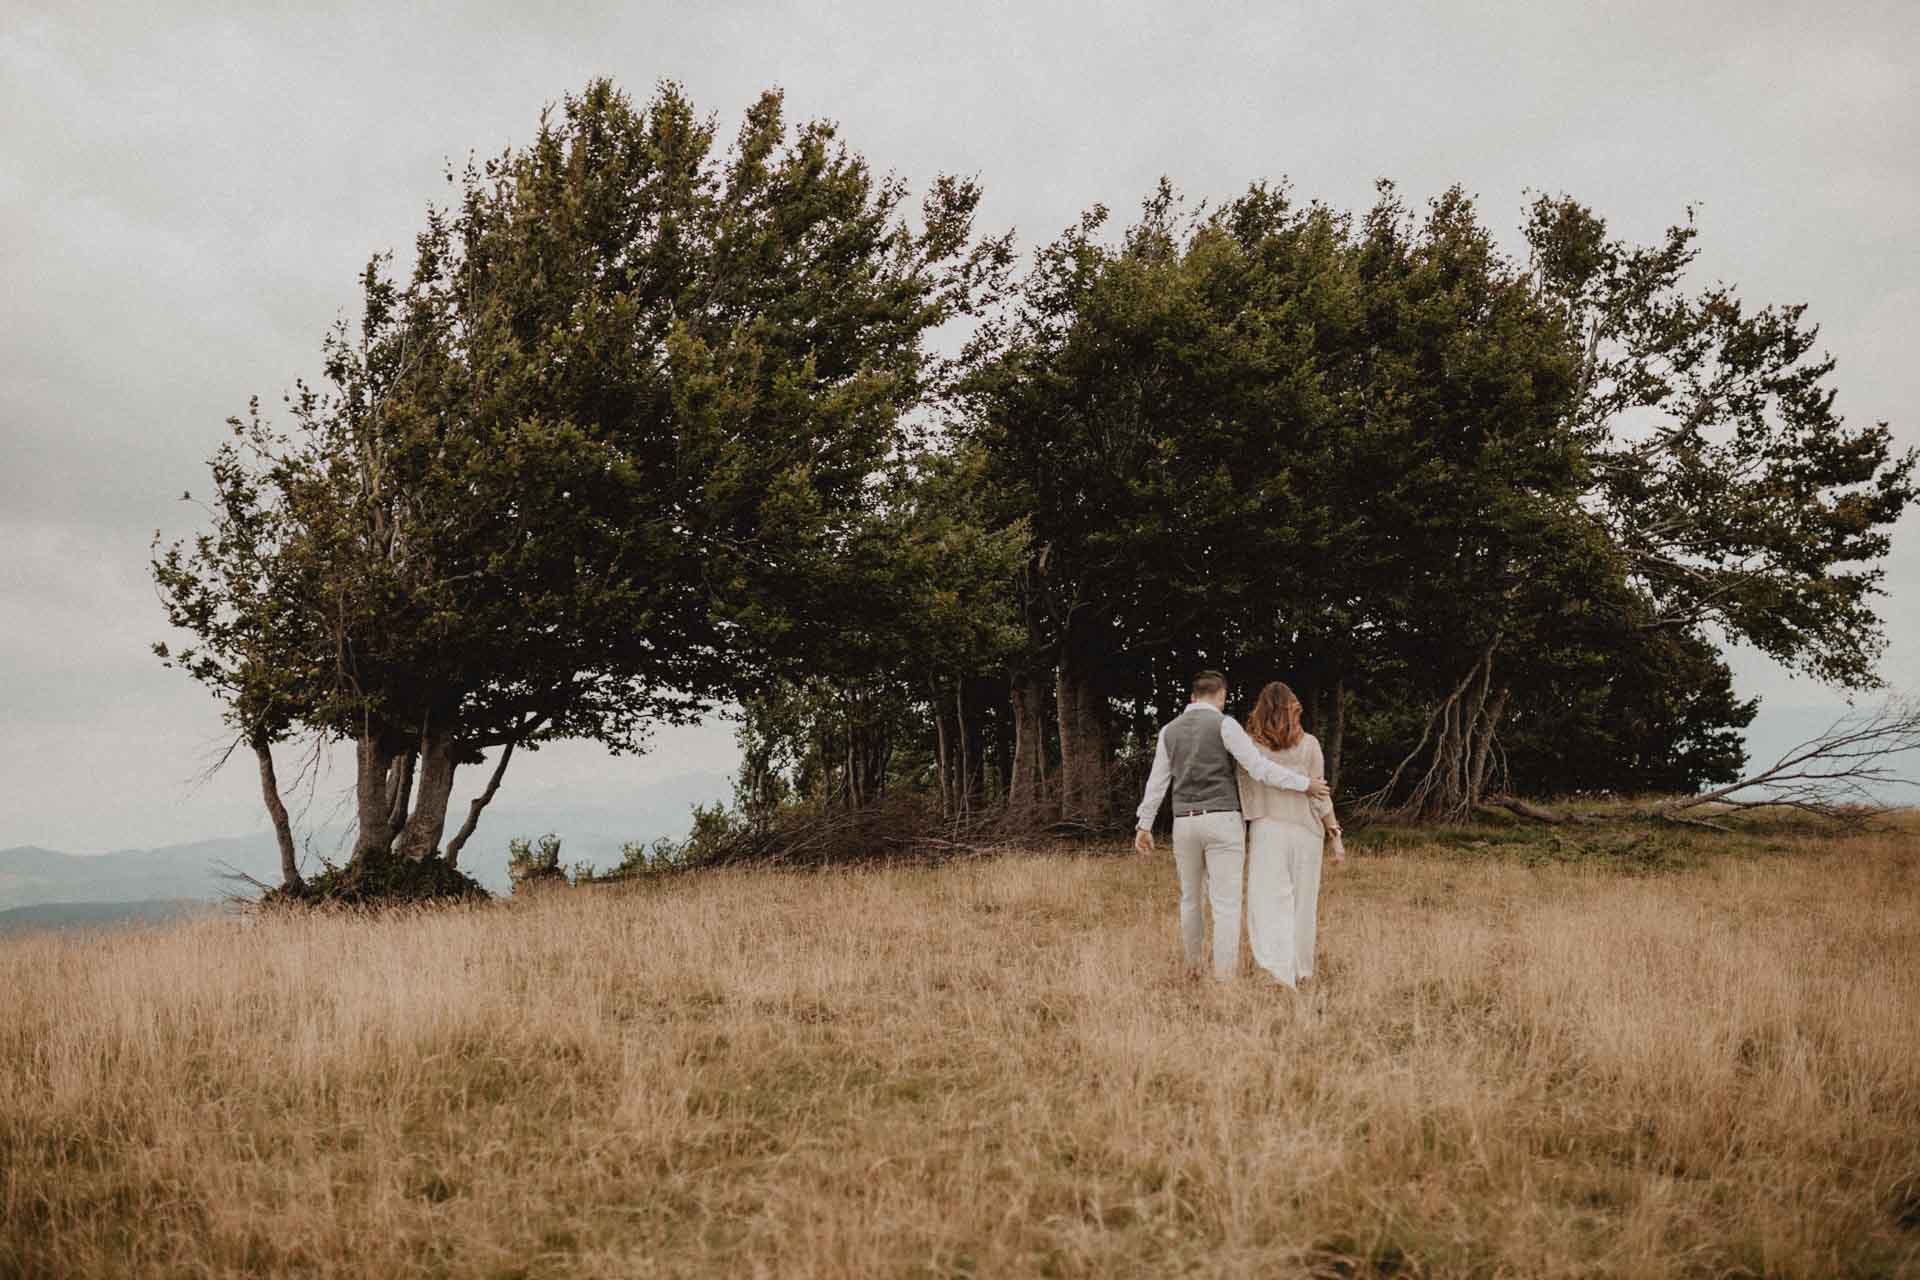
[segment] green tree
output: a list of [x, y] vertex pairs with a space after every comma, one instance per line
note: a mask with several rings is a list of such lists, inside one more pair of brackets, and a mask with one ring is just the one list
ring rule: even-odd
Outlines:
[[1834, 410], [1833, 356], [1813, 354], [1819, 331], [1806, 320], [1804, 305], [1750, 307], [1725, 283], [1691, 291], [1685, 275], [1698, 253], [1691, 217], [1650, 248], [1608, 238], [1603, 218], [1568, 197], [1539, 197], [1530, 209], [1526, 228], [1537, 286], [1563, 311], [1578, 358], [1578, 400], [1571, 423], [1587, 448], [1592, 480], [1588, 506], [1599, 513], [1647, 607], [1637, 625], [1679, 631], [1710, 623], [1819, 678], [1850, 688], [1873, 686], [1884, 630], [1871, 604], [1880, 591], [1891, 528], [1913, 498], [1916, 451], [1895, 453], [1887, 424], [1850, 428]]
[[[1358, 777], [1378, 803], [1429, 816], [1460, 816], [1477, 804], [1497, 776], [1556, 785], [1595, 755], [1553, 746], [1556, 732], [1617, 753], [1605, 786], [1698, 786], [1738, 768], [1737, 729], [1751, 718], [1701, 628], [1714, 622], [1837, 679], [1870, 672], [1875, 630], [1868, 606], [1888, 525], [1909, 500], [1912, 460], [1892, 457], [1884, 429], [1848, 433], [1830, 414], [1829, 362], [1802, 363], [1810, 338], [1791, 311], [1743, 315], [1722, 289], [1690, 303], [1678, 292], [1685, 245], [1652, 254], [1606, 244], [1582, 210], [1544, 204], [1535, 210], [1527, 262], [1504, 256], [1463, 192], [1447, 191], [1416, 219], [1390, 186], [1358, 221], [1258, 185], [1211, 216], [1185, 216], [1164, 183], [1133, 228], [1109, 243], [1101, 208], [1037, 254], [1008, 315], [982, 332], [971, 354], [966, 434], [986, 451], [997, 500], [1032, 519], [1033, 554], [1023, 579], [1032, 667], [1055, 672], [1063, 815], [1099, 824], [1108, 817], [1114, 752], [1171, 712], [1195, 666], [1224, 665], [1243, 696], [1267, 678], [1288, 677], [1309, 698], [1337, 769], [1348, 707], [1362, 722]], [[1657, 405], [1690, 424], [1651, 450], [1628, 419]], [[1694, 371], [1662, 384], [1666, 362]]]
[[1351, 517], [1337, 538], [1345, 626], [1360, 643], [1343, 646], [1340, 673], [1358, 696], [1408, 701], [1431, 709], [1377, 801], [1394, 798], [1394, 779], [1408, 778], [1407, 809], [1429, 816], [1457, 816], [1475, 803], [1495, 765], [1494, 743], [1513, 689], [1497, 675], [1504, 653], [1536, 650], [1557, 625], [1566, 602], [1605, 580], [1609, 563], [1604, 540], [1579, 508], [1583, 457], [1567, 422], [1574, 384], [1559, 315], [1542, 303], [1522, 270], [1503, 256], [1462, 191], [1446, 191], [1417, 221], [1385, 183], [1355, 240], [1362, 321], [1355, 331], [1336, 466], [1326, 480]]
[[[977, 187], [942, 178], [910, 223], [899, 183], [875, 177], [824, 122], [787, 129], [777, 93], [759, 99], [728, 150], [671, 83], [640, 108], [602, 80], [543, 119], [533, 142], [456, 176], [458, 203], [429, 213], [411, 278], [397, 285], [377, 257], [363, 275], [359, 332], [338, 328], [326, 342], [326, 390], [297, 389], [284, 433], [252, 413], [214, 462], [214, 531], [160, 550], [154, 569], [171, 621], [192, 634], [190, 645], [164, 655], [222, 696], [240, 733], [266, 743], [301, 728], [357, 744], [355, 864], [389, 856], [455, 861], [516, 749], [576, 736], [637, 750], [649, 726], [739, 693], [819, 607], [815, 587], [871, 516], [876, 472], [908, 440], [903, 418], [939, 377], [925, 335], [970, 306], [975, 288], [1005, 259], [1005, 242], [973, 240]], [[492, 752], [496, 765], [457, 833], [443, 841], [456, 771]]]
[[[1256, 581], [1269, 608], [1287, 612], [1326, 522], [1325, 503], [1291, 479], [1320, 445], [1327, 408], [1319, 374], [1320, 315], [1338, 295], [1338, 220], [1324, 208], [1295, 209], [1281, 193], [1259, 189], [1214, 217], [1189, 216], [1164, 183], [1116, 246], [1098, 241], [1107, 213], [1098, 207], [1037, 255], [1010, 316], [977, 339], [966, 395], [970, 435], [989, 454], [993, 483], [1031, 515], [1035, 552], [1028, 576], [1034, 649], [1055, 673], [1061, 816], [1097, 825], [1106, 822], [1114, 801], [1115, 703], [1151, 703], [1169, 693], [1167, 652], [1217, 660], [1244, 627], [1234, 608]], [[1211, 653], [1192, 645], [1199, 636], [1218, 637]]]
[[982, 459], [973, 450], [916, 453], [889, 470], [877, 511], [816, 583], [819, 606], [807, 626], [787, 633], [780, 673], [744, 705], [740, 744], [753, 768], [742, 777], [741, 806], [750, 808], [768, 770], [777, 773], [818, 806], [860, 808], [889, 789], [905, 770], [939, 791], [945, 810], [963, 816], [979, 807], [987, 790], [981, 717], [990, 714], [978, 693], [983, 674], [1000, 670], [1023, 638], [1009, 585], [1027, 554], [1028, 534], [1023, 519], [997, 527], [983, 498]]

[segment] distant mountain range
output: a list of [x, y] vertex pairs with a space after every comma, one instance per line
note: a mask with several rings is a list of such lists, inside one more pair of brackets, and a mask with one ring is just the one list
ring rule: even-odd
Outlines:
[[156, 849], [124, 851], [98, 855], [75, 855], [29, 846], [0, 850], [0, 911], [45, 904], [88, 904], [164, 900], [210, 900], [246, 887], [222, 878], [222, 867], [240, 871], [272, 883], [277, 880], [278, 855], [272, 834], [263, 834], [197, 842]]
[[219, 910], [215, 904], [197, 900], [154, 900], [146, 901], [87, 903], [46, 903], [0, 910], [0, 934], [30, 930], [87, 927], [141, 923], [160, 923]]
[[[132, 910], [94, 913], [93, 923], [106, 918], [151, 918], [171, 905], [203, 903], [254, 891], [237, 873], [273, 885], [279, 881], [279, 856], [270, 830], [256, 834], [92, 855], [76, 855], [30, 846], [0, 849], [0, 928], [28, 923], [84, 922], [90, 908], [113, 903]], [[507, 845], [510, 838], [555, 833], [562, 839], [562, 863], [587, 862], [605, 868], [617, 863], [623, 843], [687, 834], [692, 805], [727, 800], [731, 782], [723, 775], [690, 775], [641, 787], [618, 803], [570, 802], [560, 798], [491, 805], [461, 859], [462, 868], [492, 891], [507, 891]], [[323, 859], [343, 860], [348, 850], [348, 833], [338, 827], [318, 829], [303, 841], [302, 870], [318, 870]], [[450, 826], [465, 814], [463, 800], [450, 809]], [[39, 917], [15, 914], [22, 908], [46, 908]]]

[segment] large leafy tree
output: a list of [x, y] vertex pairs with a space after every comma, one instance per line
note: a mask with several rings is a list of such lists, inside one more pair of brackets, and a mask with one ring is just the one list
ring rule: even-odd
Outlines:
[[1338, 535], [1340, 615], [1348, 635], [1330, 655], [1340, 694], [1437, 707], [1409, 743], [1413, 806], [1426, 813], [1457, 812], [1469, 805], [1497, 763], [1492, 741], [1512, 697], [1495, 666], [1505, 653], [1538, 651], [1560, 623], [1566, 603], [1605, 581], [1609, 566], [1604, 545], [1577, 505], [1584, 471], [1577, 440], [1567, 426], [1573, 371], [1558, 314], [1543, 305], [1522, 272], [1500, 254], [1469, 200], [1457, 189], [1442, 194], [1417, 221], [1387, 185], [1353, 241], [1361, 318], [1346, 358], [1337, 462], [1327, 481], [1349, 517]]
[[[578, 736], [633, 750], [649, 726], [751, 687], [773, 653], [820, 609], [814, 584], [872, 517], [877, 469], [906, 442], [903, 419], [938, 374], [925, 335], [969, 306], [976, 285], [1005, 258], [1005, 243], [973, 239], [974, 185], [940, 179], [910, 221], [901, 184], [877, 176], [821, 122], [788, 129], [776, 93], [760, 98], [729, 149], [672, 84], [641, 107], [601, 80], [543, 119], [532, 143], [457, 175], [458, 203], [429, 213], [410, 278], [397, 284], [377, 258], [364, 273], [359, 332], [339, 328], [326, 343], [325, 387], [298, 389], [284, 430], [251, 413], [214, 461], [214, 529], [157, 555], [154, 570], [171, 619], [192, 641], [166, 656], [214, 689], [269, 771], [271, 743], [301, 729], [357, 744], [357, 864], [388, 856], [455, 859], [516, 748]], [[496, 767], [458, 832], [445, 839], [455, 772], [492, 752]]]
[[[1105, 770], [1117, 746], [1171, 710], [1184, 675], [1200, 663], [1228, 666], [1248, 687], [1284, 675], [1331, 719], [1335, 761], [1348, 705], [1360, 710], [1359, 778], [1381, 804], [1431, 816], [1460, 815], [1509, 777], [1520, 786], [1698, 787], [1739, 767], [1737, 729], [1750, 719], [1705, 628], [1715, 625], [1841, 684], [1870, 683], [1879, 630], [1871, 608], [1890, 526], [1911, 498], [1913, 458], [1894, 455], [1885, 428], [1849, 429], [1832, 413], [1831, 359], [1809, 359], [1813, 335], [1796, 308], [1745, 310], [1726, 287], [1689, 295], [1690, 228], [1653, 250], [1612, 243], [1592, 213], [1563, 199], [1534, 206], [1525, 262], [1504, 256], [1462, 192], [1447, 192], [1415, 219], [1390, 188], [1356, 221], [1258, 186], [1210, 217], [1183, 219], [1164, 185], [1136, 225], [1109, 242], [1101, 208], [1036, 255], [1011, 312], [976, 343], [966, 432], [987, 451], [996, 498], [1033, 521], [1033, 556], [1019, 584], [1027, 604], [1029, 673], [1054, 672], [1064, 815], [1101, 822], [1112, 797]], [[1015, 679], [1016, 722], [1035, 700]]]
[[1609, 237], [1603, 218], [1568, 197], [1539, 197], [1529, 211], [1526, 229], [1537, 286], [1564, 313], [1578, 363], [1578, 397], [1571, 424], [1582, 437], [1592, 475], [1587, 507], [1599, 514], [1645, 607], [1634, 625], [1682, 633], [1711, 624], [1820, 679], [1855, 689], [1872, 685], [1884, 634], [1872, 600], [1880, 593], [1891, 528], [1914, 496], [1915, 451], [1896, 453], [1887, 424], [1850, 427], [1835, 410], [1834, 357], [1815, 353], [1818, 334], [1803, 305], [1754, 307], [1726, 283], [1694, 289], [1686, 277], [1698, 251], [1691, 217], [1654, 246], [1637, 246]]
[[[1164, 184], [1116, 245], [1099, 240], [1107, 212], [1097, 208], [1037, 255], [1011, 314], [979, 338], [967, 391], [970, 435], [991, 458], [991, 483], [1031, 518], [1035, 550], [1025, 583], [1036, 666], [1053, 669], [1063, 817], [1104, 823], [1113, 798], [1109, 767], [1120, 734], [1114, 704], [1153, 704], [1170, 690], [1164, 654], [1197, 654], [1193, 636], [1231, 647], [1245, 620], [1235, 609], [1255, 590], [1270, 604], [1291, 602], [1325, 528], [1326, 508], [1311, 487], [1293, 483], [1322, 445], [1327, 406], [1318, 368], [1322, 316], [1339, 298], [1337, 221], [1324, 208], [1295, 209], [1281, 193], [1258, 189], [1212, 218], [1188, 217]], [[1016, 719], [1035, 701], [1031, 689], [1017, 698]]]

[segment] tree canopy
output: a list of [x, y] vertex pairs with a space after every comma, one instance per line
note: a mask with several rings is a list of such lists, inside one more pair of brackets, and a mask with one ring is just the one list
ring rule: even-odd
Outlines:
[[[396, 284], [378, 256], [363, 273], [358, 333], [339, 327], [325, 343], [325, 386], [289, 396], [291, 425], [275, 429], [254, 410], [214, 461], [214, 531], [160, 552], [154, 568], [171, 618], [194, 642], [168, 657], [223, 696], [236, 727], [259, 748], [300, 729], [358, 744], [358, 862], [394, 851], [418, 861], [439, 855], [455, 769], [498, 752], [490, 796], [513, 749], [569, 736], [635, 749], [648, 729], [755, 686], [787, 634], [811, 626], [817, 586], [873, 519], [878, 471], [908, 440], [903, 419], [938, 373], [925, 335], [969, 307], [975, 286], [1004, 260], [1005, 244], [973, 237], [976, 185], [942, 178], [909, 221], [902, 184], [876, 175], [822, 122], [787, 128], [777, 93], [759, 99], [729, 149], [671, 83], [640, 107], [602, 80], [543, 119], [532, 143], [454, 175], [458, 202], [429, 212], [409, 279]], [[470, 821], [443, 849], [450, 862], [473, 827]]]
[[1244, 696], [1271, 677], [1302, 687], [1337, 760], [1374, 803], [1437, 816], [1464, 814], [1499, 780], [1537, 789], [1690, 789], [1731, 778], [1755, 704], [1736, 699], [1709, 627], [1846, 686], [1870, 684], [1881, 631], [1871, 608], [1890, 527], [1912, 496], [1913, 455], [1895, 455], [1885, 426], [1851, 429], [1832, 412], [1831, 358], [1814, 359], [1799, 308], [1744, 310], [1725, 285], [1688, 295], [1691, 227], [1654, 251], [1606, 241], [1598, 218], [1567, 199], [1540, 200], [1528, 211], [1525, 259], [1508, 257], [1460, 190], [1446, 192], [1415, 218], [1389, 183], [1357, 219], [1260, 184], [1207, 216], [1185, 215], [1164, 183], [1132, 226], [1108, 240], [1101, 207], [1036, 253], [1007, 316], [976, 339], [963, 435], [985, 450], [1007, 511], [1028, 515], [1035, 535], [1030, 644], [1057, 678], [1062, 812], [1101, 822], [1115, 803], [1108, 764], [1170, 713], [1197, 666], [1224, 666]]
[[[1459, 188], [1411, 210], [1390, 183], [1357, 215], [1258, 182], [1215, 209], [1192, 209], [1163, 181], [1127, 227], [1096, 205], [1020, 267], [1007, 237], [976, 234], [977, 183], [941, 177], [915, 210], [823, 121], [790, 128], [776, 93], [754, 104], [729, 146], [671, 83], [641, 106], [600, 80], [544, 116], [531, 143], [448, 175], [457, 198], [428, 212], [404, 280], [378, 255], [360, 277], [360, 320], [326, 338], [322, 384], [296, 386], [280, 425], [253, 406], [212, 462], [211, 529], [156, 550], [155, 580], [188, 645], [162, 655], [211, 687], [257, 758], [292, 882], [297, 879], [271, 748], [302, 732], [357, 744], [356, 860], [455, 861], [514, 751], [569, 737], [637, 751], [651, 727], [731, 704], [742, 721], [744, 807], [858, 808], [891, 791], [924, 795], [950, 817], [1000, 813], [1099, 827], [1110, 820], [1196, 667], [1223, 666], [1242, 700], [1272, 677], [1300, 690], [1340, 788], [1381, 810], [1460, 817], [1497, 789], [1695, 790], [1733, 777], [1755, 703], [1737, 698], [1717, 644], [1728, 636], [1850, 690], [1872, 686], [1883, 633], [1874, 609], [1892, 526], [1912, 499], [1915, 456], [1835, 413], [1835, 371], [1802, 307], [1752, 307], [1728, 285], [1692, 286], [1692, 219], [1651, 247], [1610, 239], [1602, 217], [1568, 197], [1535, 198], [1511, 255]], [[494, 771], [451, 839], [445, 830], [456, 770], [493, 756]]]

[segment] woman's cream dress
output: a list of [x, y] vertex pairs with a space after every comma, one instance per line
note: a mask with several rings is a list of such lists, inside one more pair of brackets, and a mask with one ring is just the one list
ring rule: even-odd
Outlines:
[[[1256, 783], [1244, 769], [1236, 769], [1242, 812], [1249, 821], [1247, 891], [1248, 931], [1254, 960], [1278, 982], [1291, 987], [1313, 974], [1318, 892], [1326, 827], [1334, 812], [1331, 801]], [[1293, 747], [1277, 751], [1255, 744], [1270, 759], [1313, 778], [1325, 778], [1325, 765], [1320, 743], [1305, 733]]]

